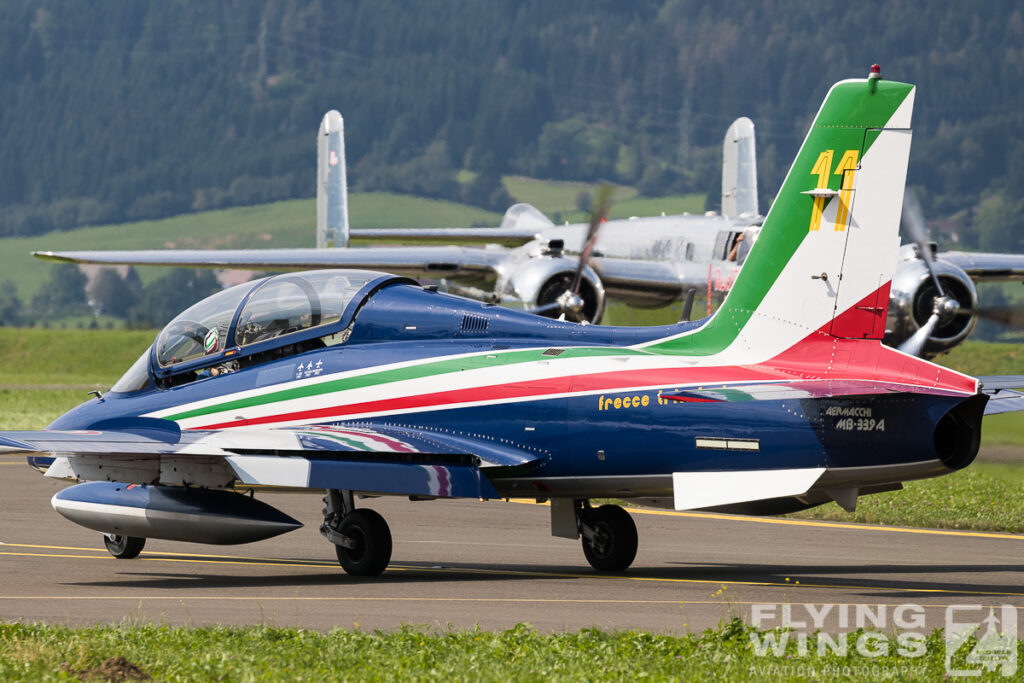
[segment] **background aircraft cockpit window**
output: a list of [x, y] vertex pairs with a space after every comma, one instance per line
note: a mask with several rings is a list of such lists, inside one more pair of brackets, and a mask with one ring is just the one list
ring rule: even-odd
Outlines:
[[111, 392], [122, 393], [127, 393], [137, 391], [146, 388], [149, 384], [149, 365], [151, 348], [147, 348], [145, 351], [110, 389]]
[[343, 271], [317, 271], [313, 272], [275, 276], [259, 287], [246, 302], [240, 314], [235, 333], [236, 343], [240, 346], [250, 345], [311, 328], [333, 324], [340, 320], [353, 295], [368, 281], [379, 274], [367, 272], [367, 277]]
[[218, 354], [224, 350], [227, 340], [227, 332], [236, 310], [243, 297], [253, 288], [253, 283], [245, 283], [215, 294], [199, 302], [180, 314], [163, 329], [156, 341], [157, 362], [162, 368], [209, 355]]

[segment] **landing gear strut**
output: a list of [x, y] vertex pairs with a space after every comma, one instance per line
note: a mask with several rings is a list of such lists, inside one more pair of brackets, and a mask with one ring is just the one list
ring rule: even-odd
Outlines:
[[577, 521], [584, 553], [590, 565], [599, 571], [623, 571], [629, 567], [636, 555], [638, 544], [638, 537], [635, 525], [629, 514], [621, 506], [607, 504], [596, 508], [591, 508], [588, 501], [578, 501], [576, 509]]
[[392, 539], [388, 525], [380, 514], [370, 509], [355, 509], [352, 492], [345, 490], [328, 490], [324, 500], [324, 520], [319, 532], [335, 545], [338, 561], [347, 573], [356, 576], [377, 576], [384, 571], [390, 560], [392, 549]]
[[113, 557], [120, 559], [132, 559], [137, 557], [141, 552], [145, 545], [146, 539], [144, 538], [110, 534], [104, 534], [103, 538], [105, 547]]

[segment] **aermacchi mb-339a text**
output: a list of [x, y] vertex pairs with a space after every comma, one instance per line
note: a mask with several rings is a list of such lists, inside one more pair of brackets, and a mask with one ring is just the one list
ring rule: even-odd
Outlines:
[[301, 525], [248, 493], [269, 489], [326, 491], [322, 533], [335, 547], [341, 566], [354, 575], [384, 572], [392, 553], [391, 532], [380, 514], [356, 505], [361, 495], [473, 499], [524, 498], [550, 500], [552, 534], [581, 539], [586, 558], [597, 570], [625, 570], [634, 559], [639, 538], [628, 512], [616, 505], [590, 506], [593, 498], [635, 499], [677, 509], [712, 509], [759, 514], [796, 510], [834, 500], [851, 510], [860, 495], [900, 488], [901, 482], [940, 475], [969, 465], [978, 449], [983, 413], [1021, 408], [1020, 377], [979, 380], [882, 345], [910, 145], [914, 86], [875, 78], [838, 82], [828, 93], [730, 292], [714, 316], [661, 327], [605, 327], [549, 319], [423, 288], [412, 280], [375, 272], [334, 269], [272, 276], [219, 292], [178, 315], [110, 391], [66, 413], [45, 430], [0, 433], [0, 449], [24, 452], [49, 477], [80, 481], [53, 496], [53, 508], [74, 522], [103, 533], [109, 551], [119, 557], [135, 557], [148, 537], [208, 543], [239, 543], [269, 538]]

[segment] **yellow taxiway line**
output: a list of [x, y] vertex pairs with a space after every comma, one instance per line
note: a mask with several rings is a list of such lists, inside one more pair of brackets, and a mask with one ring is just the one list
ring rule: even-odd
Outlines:
[[[801, 589], [896, 591], [924, 594], [944, 594], [1024, 597], [1024, 592], [970, 590], [959, 588], [953, 589], [847, 584], [808, 583], [797, 581], [752, 581], [635, 576], [631, 575], [592, 574], [455, 567], [390, 564], [387, 572], [415, 572], [507, 576], [558, 579], [586, 579], [694, 585], [775, 587]], [[176, 553], [161, 553], [151, 555], [143, 554], [133, 562], [170, 562], [175, 563], [291, 567], [323, 569], [336, 567], [334, 562], [214, 555], [191, 555]], [[55, 546], [41, 546], [22, 544], [5, 544], [0, 547], [0, 555], [28, 557], [56, 557], [68, 559], [114, 560], [102, 550]], [[85, 554], [7, 551], [6, 548], [42, 549], [87, 552], [92, 554]]]
[[[645, 508], [627, 507], [627, 511], [633, 514], [719, 520], [744, 523], [767, 524], [824, 528], [854, 531], [869, 531], [980, 538], [1020, 541], [1024, 541], [1024, 535], [1008, 533], [954, 530], [918, 528], [900, 527], [842, 522], [833, 522], [797, 519], [732, 515], [720, 513], [686, 512]], [[549, 503], [537, 503], [533, 501], [513, 499], [509, 502], [547, 506]]]

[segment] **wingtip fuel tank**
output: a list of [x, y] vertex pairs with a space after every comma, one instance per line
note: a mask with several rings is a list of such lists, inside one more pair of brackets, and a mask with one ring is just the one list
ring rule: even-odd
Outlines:
[[131, 485], [113, 482], [88, 482], [66, 488], [54, 495], [50, 503], [56, 511], [74, 523], [106, 534], [224, 545], [246, 543], [266, 539], [302, 527], [301, 523], [270, 505], [240, 493], [220, 490], [162, 486]]

